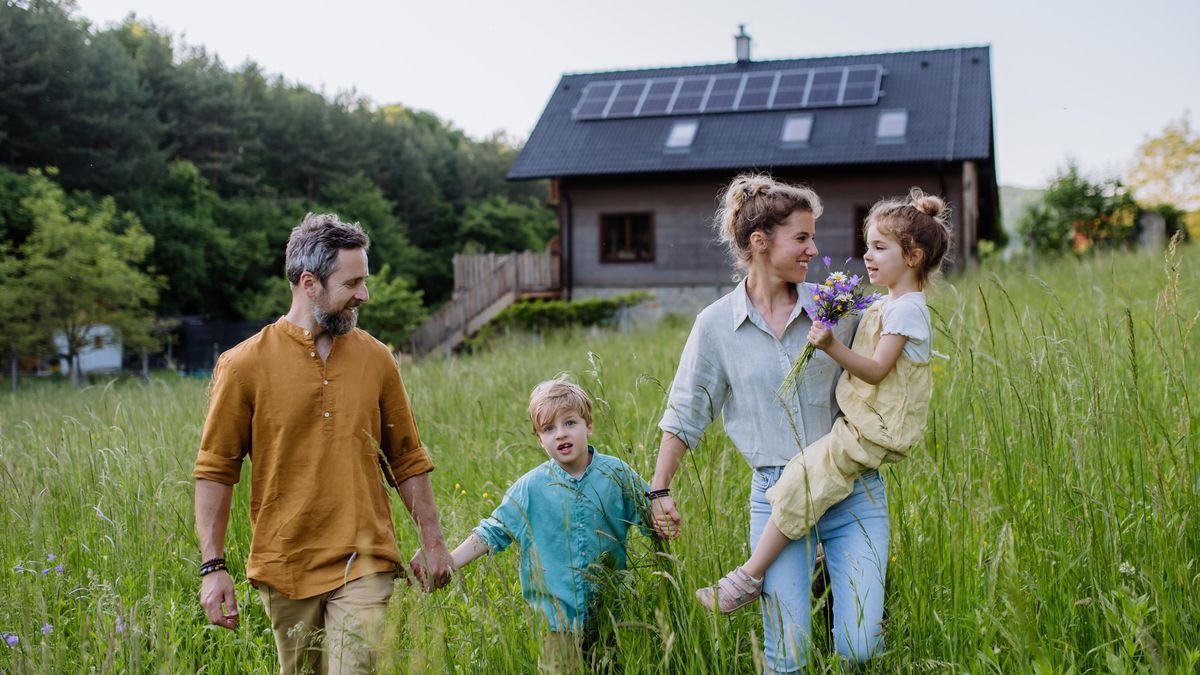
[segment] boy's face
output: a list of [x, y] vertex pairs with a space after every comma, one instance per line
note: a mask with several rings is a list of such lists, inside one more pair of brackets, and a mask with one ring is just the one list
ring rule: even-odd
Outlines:
[[551, 458], [570, 474], [578, 476], [586, 469], [590, 460], [587, 443], [592, 431], [592, 425], [584, 420], [577, 411], [565, 409], [555, 413], [554, 417], [542, 421], [537, 431], [540, 443]]

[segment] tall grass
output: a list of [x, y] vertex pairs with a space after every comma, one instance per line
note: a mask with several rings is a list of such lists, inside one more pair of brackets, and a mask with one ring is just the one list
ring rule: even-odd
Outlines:
[[[1193, 248], [1167, 256], [1125, 253], [1027, 268], [994, 268], [945, 282], [932, 294], [937, 349], [950, 357], [935, 363], [935, 396], [926, 442], [906, 463], [885, 468], [893, 528], [886, 604], [886, 651], [870, 668], [885, 672], [1194, 672], [1200, 662], [1200, 437], [1198, 296], [1200, 252]], [[236, 585], [243, 619], [236, 632], [207, 627], [198, 603], [190, 470], [205, 410], [205, 381], [160, 379], [146, 385], [129, 381], [82, 390], [38, 386], [0, 400], [0, 632], [18, 636], [17, 646], [0, 645], [0, 672], [275, 672], [274, 641], [254, 592], [242, 577]], [[689, 317], [622, 333], [590, 332], [505, 340], [487, 354], [404, 365], [423, 438], [435, 456], [434, 488], [451, 546], [496, 505], [509, 483], [544, 459], [523, 413], [533, 383], [568, 370], [597, 398], [594, 444], [650, 476], [666, 389], [691, 322]], [[716, 424], [687, 459], [673, 489], [685, 518], [683, 538], [664, 546], [636, 536], [620, 602], [605, 627], [610, 647], [598, 653], [597, 669], [625, 672], [755, 672], [762, 630], [756, 610], [715, 618], [692, 601], [690, 593], [747, 555], [748, 468]], [[441, 592], [427, 596], [400, 586], [392, 604], [386, 669], [397, 672], [527, 672], [535, 670], [541, 643], [535, 618], [520, 598], [515, 552], [481, 560]], [[250, 548], [246, 493], [239, 485], [228, 541], [229, 558], [240, 562]], [[828, 644], [818, 603], [812, 671], [842, 671]], [[395, 498], [402, 553], [414, 551], [419, 540]]]

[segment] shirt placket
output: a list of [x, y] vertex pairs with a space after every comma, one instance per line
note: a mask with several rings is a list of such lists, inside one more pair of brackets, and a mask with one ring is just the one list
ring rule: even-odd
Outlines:
[[321, 359], [310, 331], [304, 330], [305, 343], [308, 349], [308, 357], [315, 365], [321, 381], [321, 390], [320, 413], [323, 418], [323, 428], [326, 433], [331, 433], [333, 426], [333, 399], [330, 384], [330, 374], [329, 361], [332, 357], [332, 348], [327, 359]]
[[[791, 332], [791, 325], [798, 319], [798, 315], [791, 316], [785, 329], [783, 340], [777, 337], [756, 312], [751, 312], [750, 316], [751, 322], [772, 340], [775, 351], [775, 361], [782, 381], [790, 371], [794, 360], [787, 348], [786, 342]], [[794, 427], [800, 438], [800, 447], [806, 447], [807, 443], [802, 414], [802, 408], [799, 402], [799, 392], [785, 399], [789, 416], [795, 421]], [[800, 386], [796, 388], [798, 392], [807, 386], [803, 381]], [[797, 350], [797, 357], [801, 350]]]

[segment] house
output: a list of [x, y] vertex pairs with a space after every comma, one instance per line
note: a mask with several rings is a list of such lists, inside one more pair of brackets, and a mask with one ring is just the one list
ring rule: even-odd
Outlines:
[[508, 177], [513, 180], [548, 179], [561, 232], [560, 278], [564, 297], [598, 296], [640, 289], [652, 291], [663, 309], [692, 312], [731, 288], [731, 265], [725, 250], [716, 243], [710, 223], [723, 187], [738, 172], [754, 169], [815, 188], [825, 204], [815, 238], [823, 254], [839, 260], [862, 255], [861, 224], [870, 206], [881, 197], [904, 196], [913, 185], [950, 199], [955, 237], [951, 266], [971, 265], [978, 240], [992, 237], [999, 227], [989, 49], [985, 46], [753, 62], [744, 30], [736, 37], [737, 61], [719, 64], [563, 75]]

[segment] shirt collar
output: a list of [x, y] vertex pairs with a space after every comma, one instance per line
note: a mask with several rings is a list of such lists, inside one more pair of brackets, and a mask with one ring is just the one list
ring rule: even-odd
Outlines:
[[595, 448], [589, 444], [588, 446], [589, 458], [589, 462], [583, 473], [577, 478], [568, 473], [556, 460], [552, 459], [550, 461], [552, 471], [557, 473], [559, 477], [574, 482], [582, 482], [588, 475], [595, 464], [596, 454]]
[[[753, 308], [746, 287], [747, 280], [743, 278], [734, 290], [734, 299], [732, 306], [733, 329], [736, 331], [745, 321], [751, 318], [751, 314], [758, 315], [757, 310]], [[797, 301], [789, 317], [786, 325], [790, 327], [802, 311], [807, 313], [809, 305], [815, 284], [808, 282], [797, 283]]]
[[281, 317], [273, 324], [286, 335], [303, 345], [307, 347], [312, 346], [314, 342], [311, 332], [296, 325], [286, 319], [286, 317]]

